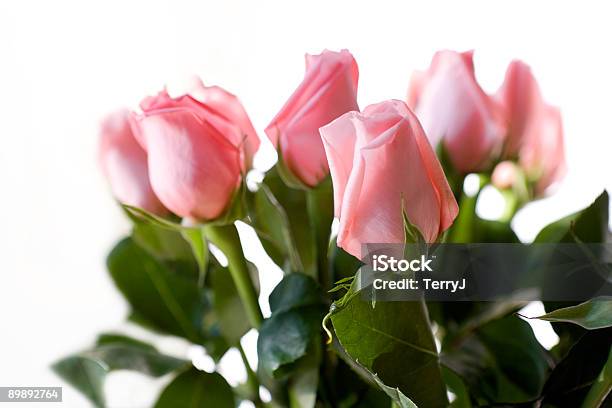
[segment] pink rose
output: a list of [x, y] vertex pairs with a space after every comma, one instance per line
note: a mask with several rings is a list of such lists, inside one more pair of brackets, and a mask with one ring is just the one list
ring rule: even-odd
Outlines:
[[99, 146], [98, 157], [102, 170], [110, 185], [114, 196], [121, 202], [128, 205], [139, 207], [156, 214], [163, 214], [167, 211], [156, 196], [151, 187], [147, 166], [147, 154], [135, 139], [129, 124], [129, 111], [121, 110], [107, 116], [101, 123], [99, 135]]
[[505, 125], [503, 115], [497, 103], [483, 91], [476, 81], [472, 57], [472, 52], [459, 53], [451, 51], [440, 51], [435, 54], [427, 72], [417, 72], [412, 76], [408, 95], [408, 102], [419, 118], [431, 142], [435, 147], [441, 139], [455, 169], [463, 173], [475, 172], [486, 169], [499, 152], [505, 133]]
[[535, 183], [536, 194], [542, 194], [546, 188], [562, 178], [565, 173], [565, 161], [562, 120], [558, 109], [545, 103], [541, 95], [537, 82], [528, 65], [520, 61], [512, 61], [508, 67], [504, 81], [497, 93], [497, 97], [504, 109], [509, 128], [505, 151], [506, 155], [510, 157], [518, 156], [518, 161], [524, 169], [529, 180]]
[[259, 140], [247, 115], [237, 98], [219, 87], [205, 87], [200, 82], [190, 94], [171, 99], [165, 90], [153, 97], [149, 97], [141, 102], [142, 115], [133, 115], [133, 125], [137, 138], [148, 153], [148, 166], [153, 190], [165, 206], [179, 216], [203, 220], [217, 219], [227, 209], [245, 173], [251, 165], [252, 157], [259, 145]]
[[330, 167], [334, 191], [335, 214], [341, 219], [337, 244], [358, 258], [361, 253], [361, 243], [404, 243], [404, 228], [402, 214], [402, 204], [410, 222], [419, 229], [426, 241], [434, 242], [440, 234], [451, 225], [458, 212], [458, 206], [435, 154], [418, 120], [403, 102], [392, 100], [369, 106], [362, 112], [348, 112], [320, 130]]
[[561, 180], [566, 172], [562, 121], [559, 109], [549, 105], [544, 105], [538, 114], [538, 119], [531, 122], [526, 133], [519, 155], [519, 162], [525, 171], [528, 179], [535, 182], [535, 195], [542, 195], [548, 187]]
[[510, 63], [507, 69], [504, 81], [497, 93], [496, 97], [503, 107], [508, 124], [508, 131], [507, 138], [505, 142], [505, 156], [513, 156], [517, 155], [519, 151], [529, 124], [535, 117], [543, 102], [541, 94], [537, 82], [532, 73], [530, 67], [521, 61], [515, 60]]
[[319, 129], [347, 111], [358, 110], [357, 100], [358, 67], [352, 55], [346, 50], [335, 52], [325, 50], [321, 55], [306, 55], [306, 73], [303, 81], [265, 130], [266, 134], [281, 153], [285, 165], [305, 185], [314, 187], [329, 174], [329, 168], [319, 133]]

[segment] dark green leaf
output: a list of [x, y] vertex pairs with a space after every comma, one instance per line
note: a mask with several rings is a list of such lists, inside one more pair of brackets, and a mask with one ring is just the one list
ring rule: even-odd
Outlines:
[[280, 313], [294, 308], [298, 308], [308, 306], [319, 306], [322, 302], [322, 298], [320, 293], [318, 284], [311, 278], [303, 274], [296, 273], [288, 275], [278, 284], [270, 295], [269, 302], [272, 313]]
[[103, 388], [106, 375], [115, 370], [130, 370], [137, 371], [150, 376], [159, 377], [189, 364], [188, 361], [165, 355], [160, 353], [150, 344], [125, 336], [117, 334], [105, 334], [100, 336], [95, 347], [84, 351], [76, 355], [65, 358], [54, 364], [52, 368], [57, 374], [81, 392], [97, 406], [105, 406]]
[[418, 408], [417, 405], [402, 393], [398, 387], [394, 388], [390, 387], [383, 383], [377, 375], [373, 375], [374, 379], [376, 383], [381, 389], [386, 394], [392, 399], [399, 408]]
[[444, 350], [443, 363], [462, 377], [473, 394], [491, 403], [516, 404], [532, 400], [539, 395], [544, 384], [548, 368], [546, 352], [537, 341], [529, 325], [517, 316], [511, 315], [494, 320], [477, 329], [472, 335], [463, 337], [460, 343], [452, 344], [453, 348]]
[[[420, 302], [377, 302], [376, 307], [372, 307], [372, 302], [363, 300], [358, 296], [348, 293], [344, 301], [336, 302], [336, 309], [332, 313], [331, 318], [339, 342], [350, 357], [379, 378], [387, 388], [380, 387], [387, 392], [396, 388], [418, 405], [424, 407], [446, 406], [447, 402], [445, 386], [442, 381], [438, 359], [438, 355], [424, 305]], [[396, 400], [401, 399], [397, 394]]]
[[542, 316], [534, 317], [536, 319], [546, 320], [552, 322], [567, 322], [576, 324], [588, 330], [599, 329], [612, 326], [612, 299], [607, 297], [593, 299], [575, 306], [557, 309]]
[[583, 407], [601, 407], [609, 405], [612, 401], [612, 347], [611, 347], [607, 360], [599, 375], [591, 386], [582, 404]]
[[564, 242], [575, 242], [575, 237], [579, 238], [583, 242], [598, 243], [605, 242], [608, 231], [608, 222], [609, 200], [608, 194], [605, 190], [590, 206], [585, 209], [565, 217], [545, 227], [537, 236], [534, 242], [543, 242], [547, 243]]
[[356, 364], [344, 353], [339, 360], [335, 352], [342, 353], [343, 351], [336, 338], [331, 348], [327, 351], [335, 369], [332, 374], [324, 379], [326, 387], [332, 390], [333, 396], [333, 401], [336, 401], [337, 406], [345, 408], [390, 407], [391, 403], [390, 397], [385, 394], [375, 382], [372, 374], [362, 367], [357, 368], [362, 371], [358, 374], [349, 364], [345, 359], [349, 360], [351, 364]]
[[[133, 221], [135, 226], [133, 237], [138, 242], [154, 256], [158, 258], [165, 259], [161, 254], [168, 251], [176, 251], [175, 247], [168, 247], [168, 238], [180, 234], [190, 246], [192, 251], [193, 256], [196, 260], [199, 268], [199, 276], [200, 286], [204, 282], [208, 260], [208, 247], [202, 231], [202, 227], [198, 225], [182, 225], [179, 220], [169, 219], [150, 213], [143, 209], [123, 204], [123, 208]], [[167, 230], [168, 232], [164, 234], [162, 230]]]
[[543, 393], [543, 406], [550, 404], [559, 408], [579, 407], [582, 403], [593, 384], [602, 370], [609, 356], [612, 336], [612, 328], [586, 332], [573, 346], [563, 360], [558, 363], [550, 375], [545, 385]]
[[442, 373], [444, 381], [447, 385], [448, 389], [455, 395], [455, 398], [448, 407], [455, 408], [471, 408], [472, 406], [468, 389], [459, 375], [453, 371], [446, 367], [442, 367]]
[[143, 341], [127, 336], [117, 333], [103, 333], [98, 336], [95, 345], [97, 346], [101, 346], [119, 344], [129, 345], [142, 348], [148, 350], [155, 350], [155, 347]]
[[78, 390], [86, 397], [97, 407], [105, 407], [105, 402], [103, 388], [104, 378], [108, 371], [106, 366], [101, 362], [78, 356], [73, 356], [61, 360], [52, 366], [53, 371]]
[[[288, 266], [291, 270], [305, 273], [311, 276], [317, 276], [316, 250], [313, 239], [313, 235], [308, 216], [306, 192], [299, 189], [287, 188], [279, 176], [276, 167], [266, 173], [266, 176], [260, 189], [250, 197], [249, 215], [253, 226], [267, 251], [271, 253], [277, 263], [282, 267]], [[285, 265], [283, 260], [288, 259], [289, 264]]]
[[131, 344], [124, 344], [116, 343], [96, 347], [93, 349], [82, 352], [79, 356], [104, 363], [108, 371], [117, 370], [130, 370], [137, 371], [150, 376], [157, 377], [161, 376], [178, 368], [185, 366], [188, 362], [184, 360], [161, 354], [155, 349], [152, 350]]
[[232, 390], [223, 377], [217, 373], [208, 373], [191, 368], [177, 376], [162, 392], [154, 408], [234, 408], [235, 404], [234, 397]]
[[265, 320], [260, 330], [258, 340], [258, 352], [260, 364], [267, 374], [276, 377], [281, 377], [291, 372], [295, 365], [302, 357], [306, 356], [308, 348], [314, 338], [318, 337], [321, 331], [320, 323], [323, 316], [323, 305], [318, 286], [310, 277], [297, 273], [288, 275], [279, 283], [270, 296], [270, 302], [272, 313], [271, 317]]
[[285, 259], [286, 257], [292, 270], [302, 270], [301, 260], [291, 231], [288, 215], [266, 184], [262, 184], [257, 191], [250, 195], [250, 203], [249, 207], [251, 223], [258, 235], [266, 251], [274, 261], [281, 267], [285, 267]]
[[219, 327], [221, 332], [229, 344], [236, 345], [242, 336], [251, 328], [247, 315], [232, 278], [229, 270], [218, 265], [211, 265], [210, 270], [210, 283], [213, 293], [213, 303], [216, 315], [219, 321]]
[[[540, 231], [534, 242], [542, 242], [546, 243], [565, 242], [573, 243], [577, 241], [588, 243], [597, 243], [606, 242], [608, 231], [609, 195], [605, 190], [589, 207], [554, 222]], [[568, 323], [555, 322], [551, 325], [562, 341], [555, 348], [555, 352], [562, 357], [567, 351], [580, 337], [583, 333], [584, 329]], [[545, 310], [549, 313], [560, 308], [575, 306], [576, 302], [544, 302]]]
[[203, 342], [204, 336], [201, 318], [202, 314], [202, 299], [195, 281], [184, 271], [172, 269], [166, 264], [162, 263], [154, 258], [134, 243], [132, 239], [126, 238], [117, 244], [108, 256], [107, 265], [114, 282], [130, 304], [134, 312], [159, 330], [186, 338], [194, 342], [199, 343]]

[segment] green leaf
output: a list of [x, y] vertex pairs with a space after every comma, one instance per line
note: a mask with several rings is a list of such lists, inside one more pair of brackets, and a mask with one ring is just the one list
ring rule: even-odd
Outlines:
[[322, 298], [320, 293], [318, 284], [311, 278], [303, 274], [290, 274], [283, 278], [271, 293], [269, 298], [269, 302], [272, 314], [276, 314], [293, 309], [310, 306], [317, 306], [322, 304]]
[[115, 283], [126, 299], [135, 313], [154, 327], [161, 331], [186, 338], [193, 342], [200, 344], [204, 339], [203, 322], [201, 321], [202, 299], [192, 271], [184, 271], [176, 264], [173, 268], [155, 259], [144, 250], [134, 243], [133, 239], [127, 238], [118, 243], [108, 256], [107, 267]]
[[612, 402], [610, 394], [612, 391], [612, 348], [611, 348], [606, 362], [599, 375], [591, 387], [581, 406], [587, 408], [604, 406], [607, 401]]
[[[608, 193], [604, 190], [589, 207], [554, 222], [542, 229], [533, 242], [554, 243], [558, 242], [571, 243], [579, 242], [588, 243], [601, 243], [606, 242], [608, 233], [609, 199]], [[571, 346], [582, 336], [584, 329], [575, 325], [561, 322], [552, 322], [553, 328], [560, 338], [560, 343], [553, 349], [558, 355], [563, 356]], [[556, 309], [575, 306], [577, 302], [544, 302], [545, 312], [550, 313]]]
[[[317, 273], [316, 249], [313, 240], [312, 229], [309, 221], [306, 194], [304, 190], [289, 188], [281, 180], [276, 167], [266, 173], [266, 176], [259, 190], [250, 196], [249, 215], [251, 220], [251, 224], [257, 233], [266, 251], [270, 253], [277, 264], [283, 268], [288, 267], [290, 271], [302, 272], [314, 277]], [[284, 259], [288, 259], [288, 265], [285, 265]]]
[[319, 336], [321, 330], [320, 323], [324, 313], [323, 305], [318, 286], [312, 278], [297, 272], [286, 276], [272, 292], [269, 299], [272, 312], [271, 317], [265, 320], [260, 329], [257, 346], [260, 365], [267, 374], [276, 378], [282, 377], [292, 372], [297, 362], [307, 355], [308, 348], [314, 338]]
[[78, 356], [73, 356], [61, 360], [52, 366], [53, 371], [63, 379], [77, 389], [97, 407], [105, 407], [105, 400], [103, 390], [104, 379], [107, 372], [107, 367], [101, 362]]
[[120, 344], [129, 345], [141, 348], [147, 350], [156, 350], [155, 347], [143, 341], [124, 335], [117, 333], [101, 333], [98, 337], [95, 343], [96, 346], [114, 345], [119, 343]]
[[[366, 400], [359, 402], [356, 406], [362, 407], [377, 406], [389, 406], [389, 397], [396, 406], [403, 408], [415, 408], [416, 404], [401, 391], [396, 387], [391, 387], [387, 385], [374, 373], [347, 354], [346, 350], [342, 347], [336, 338], [333, 343], [333, 347], [345, 364], [340, 366], [341, 369], [344, 366], [352, 368], [350, 372], [340, 372], [340, 374], [349, 378], [350, 383], [341, 383], [344, 389], [348, 386], [355, 386], [361, 387], [364, 383], [376, 388], [376, 390], [371, 388], [366, 393]], [[362, 389], [360, 394], [365, 394]], [[363, 380], [360, 383], [357, 378]], [[371, 399], [371, 406], [369, 403]]]
[[507, 316], [519, 310], [529, 302], [522, 300], [526, 297], [519, 291], [514, 298], [512, 296], [504, 300], [493, 302], [436, 302], [429, 302], [428, 306], [437, 305], [438, 309], [435, 313], [438, 315], [437, 322], [445, 327], [447, 332], [443, 340], [443, 351], [448, 347], [453, 348], [455, 344], [461, 342], [464, 337], [470, 335], [488, 323]]
[[442, 367], [442, 372], [443, 378], [449, 390], [455, 395], [455, 399], [450, 403], [449, 407], [454, 408], [472, 408], [469, 391], [461, 378], [458, 374], [446, 367]]
[[612, 328], [586, 332], [571, 348], [568, 353], [556, 366], [550, 375], [544, 387], [542, 406], [554, 406], [560, 408], [579, 407], [583, 402], [605, 366], [611, 351]]
[[132, 233], [132, 237], [137, 244], [143, 248], [153, 256], [163, 261], [194, 261], [193, 255], [189, 245], [182, 236], [180, 232], [161, 227], [157, 225], [132, 217], [134, 222]]
[[[442, 381], [436, 347], [423, 303], [419, 302], [377, 302], [374, 308], [371, 302], [362, 299], [349, 291], [343, 301], [337, 302], [332, 307], [331, 319], [339, 342], [350, 357], [379, 378], [385, 385], [391, 389], [398, 389], [418, 405], [424, 407], [445, 406], [447, 402], [445, 386]], [[388, 393], [388, 388], [381, 388]]]
[[577, 305], [558, 309], [544, 315], [532, 318], [535, 319], [546, 320], [552, 322], [566, 322], [573, 323], [589, 330], [600, 329], [612, 326], [612, 298], [607, 297], [596, 298]]
[[396, 403], [399, 408], [418, 408], [416, 404], [403, 394], [397, 387], [395, 388], [390, 387], [384, 384], [377, 375], [373, 375], [375, 381], [378, 386]]
[[228, 269], [215, 264], [210, 266], [210, 284], [213, 294], [213, 305], [217, 316], [219, 320], [219, 327], [222, 334], [230, 345], [237, 345], [241, 338], [251, 327], [243, 304], [239, 296], [235, 284]]
[[[148, 236], [143, 236], [142, 232], [136, 229], [135, 231], [135, 239], [143, 243], [145, 249], [150, 249], [152, 254], [158, 258], [157, 251], [159, 248], [159, 243], [152, 242], [152, 239], [160, 240], [161, 230], [163, 229], [180, 234], [191, 247], [193, 255], [197, 262], [199, 269], [199, 282], [202, 287], [205, 278], [206, 270], [208, 263], [208, 249], [206, 241], [204, 237], [201, 225], [186, 226], [174, 220], [164, 218], [154, 214], [150, 213], [143, 209], [125, 204], [121, 204], [123, 208], [136, 225], [150, 225]], [[154, 238], [150, 236], [153, 231], [156, 235]]]
[[189, 364], [188, 361], [165, 355], [160, 353], [150, 344], [125, 336], [117, 334], [105, 334], [100, 336], [94, 348], [82, 352], [76, 355], [65, 358], [54, 364], [52, 368], [57, 374], [81, 392], [97, 406], [103, 407], [105, 403], [103, 388], [106, 375], [115, 370], [130, 370], [137, 371], [150, 376], [159, 377]]
[[470, 389], [472, 394], [492, 404], [516, 404], [532, 400], [539, 395], [546, 379], [548, 364], [546, 353], [535, 337], [528, 323], [513, 314], [502, 318], [491, 321], [476, 330], [471, 335], [463, 337], [459, 343], [455, 342], [452, 349], [443, 350], [443, 363], [461, 376]]
[[99, 345], [92, 349], [80, 353], [81, 357], [102, 362], [106, 365], [108, 371], [117, 370], [131, 370], [140, 372], [153, 377], [159, 377], [189, 363], [188, 361], [165, 355], [159, 353], [156, 349], [149, 345], [137, 345], [134, 340], [129, 342], [123, 341], [116, 341], [102, 345]]
[[533, 242], [545, 242], [549, 243], [562, 242], [575, 242], [575, 237], [579, 238], [582, 242], [596, 243], [605, 242], [608, 231], [608, 222], [609, 200], [608, 194], [605, 190], [590, 206], [585, 209], [565, 217], [549, 225], [542, 229]]
[[217, 373], [208, 373], [192, 368], [181, 373], [164, 389], [155, 405], [155, 408], [235, 408], [235, 403], [232, 389], [221, 375]]
[[298, 271], [303, 269], [299, 253], [296, 248], [288, 216], [285, 210], [273, 194], [269, 186], [265, 184], [261, 184], [258, 190], [250, 195], [249, 208], [251, 223], [257, 233], [264, 248], [278, 266], [285, 267], [285, 257], [287, 257], [291, 270]]
[[181, 232], [182, 235], [191, 247], [193, 255], [197, 261], [199, 274], [198, 282], [200, 287], [202, 287], [206, 278], [209, 256], [208, 245], [202, 227], [195, 229], [186, 229]]
[[[350, 364], [357, 364], [344, 353], [336, 338], [327, 353], [330, 353], [329, 360], [333, 361], [334, 370], [330, 376], [325, 379], [325, 384], [333, 393], [333, 401], [335, 401], [338, 407], [347, 408], [390, 407], [391, 403], [390, 397], [381, 390], [374, 380], [373, 375], [360, 365], [357, 369], [353, 369]], [[335, 358], [335, 351], [341, 358]], [[356, 370], [360, 370], [359, 374]]]

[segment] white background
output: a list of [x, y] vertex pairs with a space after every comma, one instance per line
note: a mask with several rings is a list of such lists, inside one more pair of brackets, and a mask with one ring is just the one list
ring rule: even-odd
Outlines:
[[[576, 2], [573, 6], [557, 1], [438, 2], [346, 1], [145, 1], [107, 0], [98, 2], [2, 0], [0, 8], [0, 385], [63, 385], [47, 368], [53, 360], [91, 343], [96, 332], [122, 329], [127, 309], [105, 272], [104, 257], [115, 241], [129, 228], [108, 192], [95, 161], [97, 120], [105, 113], [123, 105], [134, 106], [144, 96], [160, 89], [166, 81], [198, 73], [206, 84], [220, 84], [241, 98], [259, 134], [303, 77], [304, 52], [317, 53], [324, 49], [349, 48], [360, 67], [359, 100], [361, 106], [391, 98], [404, 99], [411, 70], [426, 67], [435, 49], [476, 50], [476, 74], [487, 91], [495, 91], [511, 58], [522, 58], [532, 66], [547, 100], [561, 107], [566, 131], [569, 174], [557, 195], [528, 207], [519, 215], [515, 226], [521, 238], [529, 240], [545, 223], [587, 205], [605, 187], [612, 188], [610, 108], [612, 64], [610, 11], [604, 3]], [[156, 390], [166, 379], [154, 381], [140, 375], [120, 373], [111, 377], [107, 385], [111, 407], [146, 406], [155, 399]], [[256, 257], [268, 288], [278, 279], [278, 273], [261, 257]], [[85, 400], [70, 388], [64, 387], [64, 407], [84, 406]], [[185, 355], [186, 346], [162, 337], [160, 347]], [[259, 162], [270, 163], [270, 151]], [[142, 333], [129, 326], [130, 333]]]

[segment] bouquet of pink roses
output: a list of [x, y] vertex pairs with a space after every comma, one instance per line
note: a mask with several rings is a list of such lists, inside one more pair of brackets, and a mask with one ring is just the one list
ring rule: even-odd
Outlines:
[[[126, 368], [157, 377], [172, 373], [172, 379], [159, 397], [155, 407], [233, 407], [246, 400], [258, 407], [436, 407], [509, 406], [602, 407], [612, 386], [611, 338], [612, 303], [608, 298], [558, 303], [541, 296], [547, 313], [538, 318], [551, 321], [561, 341], [549, 351], [537, 342], [530, 325], [516, 313], [526, 304], [525, 298], [476, 299], [458, 302], [420, 294], [411, 300], [387, 301], [367, 283], [372, 245], [400, 246], [400, 257], [419, 255], [422, 264], [410, 263], [410, 279], [437, 246], [500, 243], [522, 245], [509, 224], [517, 211], [527, 203], [546, 195], [565, 174], [563, 131], [559, 110], [544, 101], [530, 68], [521, 61], [512, 62], [497, 94], [485, 94], [476, 80], [471, 52], [439, 51], [427, 70], [413, 73], [406, 101], [388, 100], [360, 109], [357, 103], [359, 71], [354, 57], [346, 50], [306, 56], [306, 76], [264, 131], [278, 152], [278, 163], [254, 183], [248, 178], [261, 140], [240, 100], [225, 89], [196, 82], [187, 94], [176, 96], [164, 91], [141, 102], [139, 111], [120, 110], [104, 119], [100, 130], [99, 161], [113, 194], [133, 224], [132, 233], [114, 246], [107, 260], [109, 274], [131, 308], [130, 320], [150, 330], [180, 337], [202, 348], [217, 362], [231, 347], [240, 350], [248, 381], [233, 388], [220, 373], [199, 370], [182, 357], [163, 354], [150, 344], [118, 333], [102, 334], [91, 348], [57, 362], [53, 369], [99, 407], [105, 406], [103, 380], [109, 372]], [[604, 192], [591, 206], [544, 228], [534, 241], [551, 244], [605, 243], [608, 236], [608, 196]], [[268, 299], [271, 313], [264, 317], [258, 301], [259, 275], [267, 273], [246, 260], [235, 222], [250, 225], [270, 258], [286, 273]], [[475, 209], [484, 189], [493, 189], [504, 199], [498, 220], [482, 219]], [[257, 368], [249, 362], [239, 340], [251, 329], [257, 330]], [[445, 263], [444, 269], [457, 274], [459, 260]], [[522, 276], [536, 276], [533, 265]], [[260, 397], [262, 386], [271, 398]]]

